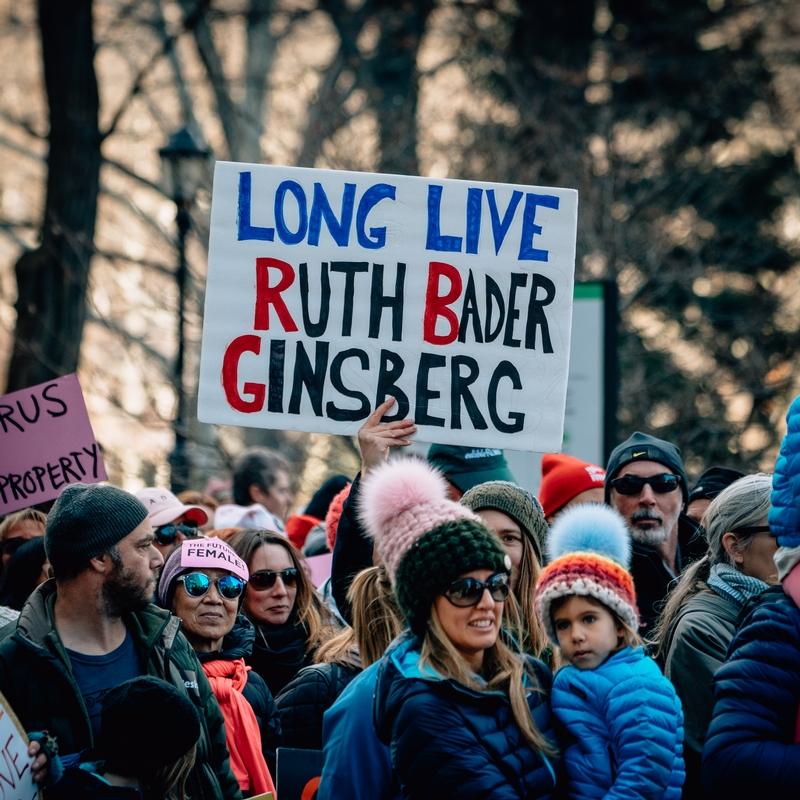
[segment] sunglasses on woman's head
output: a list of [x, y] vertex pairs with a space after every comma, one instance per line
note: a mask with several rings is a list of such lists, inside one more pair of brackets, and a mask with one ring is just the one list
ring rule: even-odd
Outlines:
[[489, 578], [485, 583], [473, 578], [462, 578], [455, 581], [443, 592], [443, 596], [453, 605], [457, 607], [469, 607], [477, 605], [482, 599], [484, 591], [488, 589], [492, 598], [496, 602], [504, 602], [508, 597], [510, 592], [509, 577], [507, 573], [497, 573]]
[[197, 534], [197, 523], [192, 521], [186, 521], [178, 524], [171, 523], [166, 525], [156, 527], [154, 530], [154, 535], [157, 542], [162, 545], [170, 545], [174, 543], [179, 533], [181, 533], [185, 536], [192, 536]]
[[680, 486], [680, 479], [678, 475], [664, 473], [647, 477], [628, 475], [610, 480], [610, 486], [623, 496], [634, 496], [640, 494], [646, 484], [650, 485], [655, 493], [663, 494], [675, 491]]
[[213, 579], [203, 573], [190, 573], [179, 577], [175, 580], [183, 583], [187, 595], [194, 598], [203, 597], [210, 589], [212, 580], [216, 582], [217, 589], [220, 596], [226, 599], [235, 599], [241, 596], [244, 589], [245, 583], [242, 579], [231, 575], [224, 576]]
[[262, 570], [250, 574], [249, 584], [252, 589], [259, 590], [268, 590], [275, 586], [278, 577], [280, 577], [284, 585], [289, 588], [293, 587], [297, 584], [299, 571], [297, 568], [290, 568], [279, 572], [268, 570]]

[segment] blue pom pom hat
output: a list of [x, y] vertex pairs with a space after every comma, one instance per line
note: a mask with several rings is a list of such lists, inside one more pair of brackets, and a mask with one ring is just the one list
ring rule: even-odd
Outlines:
[[592, 597], [606, 606], [634, 631], [638, 630], [639, 618], [632, 575], [628, 570], [630, 562], [630, 539], [624, 520], [619, 513], [607, 506], [591, 503], [570, 508], [559, 517], [551, 530], [547, 548], [550, 562], [542, 572], [537, 585], [535, 602], [537, 613], [550, 640], [558, 644], [551, 613], [552, 603], [560, 598], [571, 596]]

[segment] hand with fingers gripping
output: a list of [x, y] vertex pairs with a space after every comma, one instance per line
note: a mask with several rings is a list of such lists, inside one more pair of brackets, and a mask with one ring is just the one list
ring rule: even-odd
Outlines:
[[358, 432], [358, 442], [362, 460], [362, 478], [385, 461], [391, 448], [408, 446], [412, 443], [409, 437], [416, 433], [417, 429], [412, 418], [385, 423], [381, 422], [382, 417], [387, 414], [396, 401], [394, 397], [390, 397], [377, 407]]

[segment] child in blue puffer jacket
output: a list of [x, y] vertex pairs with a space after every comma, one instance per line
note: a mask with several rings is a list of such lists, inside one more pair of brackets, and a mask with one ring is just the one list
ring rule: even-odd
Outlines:
[[536, 608], [550, 639], [558, 645], [568, 665], [555, 675], [551, 697], [552, 711], [569, 733], [564, 755], [569, 782], [569, 798], [642, 798], [679, 800], [685, 776], [683, 757], [683, 713], [674, 688], [644, 651], [637, 632], [638, 618], [632, 577], [626, 568], [630, 560], [630, 543], [624, 520], [617, 512], [603, 505], [585, 504], [566, 511], [555, 524], [548, 540], [549, 564], [541, 574], [536, 593]]

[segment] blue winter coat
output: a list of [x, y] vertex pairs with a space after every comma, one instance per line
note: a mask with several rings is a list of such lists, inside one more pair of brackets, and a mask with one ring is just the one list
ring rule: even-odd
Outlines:
[[703, 751], [703, 784], [712, 796], [791, 797], [800, 789], [800, 744], [793, 744], [800, 702], [800, 611], [790, 597], [775, 588], [762, 594], [760, 603], [745, 619], [731, 645], [726, 663], [716, 673], [714, 680], [716, 704]]
[[[504, 693], [474, 691], [419, 666], [419, 641], [410, 634], [390, 648], [380, 663], [375, 700], [375, 723], [379, 738], [390, 746], [393, 766], [405, 798], [412, 800], [456, 798], [460, 800], [532, 800], [551, 797], [556, 781], [556, 767], [552, 760], [530, 748], [524, 739], [513, 717], [508, 697]], [[538, 730], [555, 743], [549, 700], [551, 673], [541, 662], [527, 658], [532, 686], [537, 680], [541, 691], [531, 691], [527, 698]]]
[[378, 739], [373, 720], [373, 703], [379, 666], [376, 662], [354, 678], [324, 715], [322, 728], [324, 763], [321, 779], [317, 793], [318, 800], [401, 800], [399, 788], [393, 772], [389, 747]]
[[591, 671], [565, 666], [554, 678], [551, 700], [554, 715], [568, 730], [571, 737], [564, 754], [569, 783], [568, 797], [580, 798], [642, 798], [679, 800], [685, 775], [682, 755], [683, 731], [683, 716], [680, 702], [671, 683], [663, 676], [654, 661], [647, 656], [642, 648], [625, 648]]
[[796, 504], [800, 497], [800, 396], [792, 404], [787, 414], [787, 432], [782, 443], [779, 456], [776, 462], [773, 478], [773, 488], [768, 521], [773, 533], [777, 537], [779, 545], [785, 547], [800, 547], [800, 507]]

